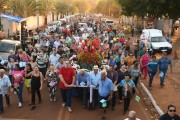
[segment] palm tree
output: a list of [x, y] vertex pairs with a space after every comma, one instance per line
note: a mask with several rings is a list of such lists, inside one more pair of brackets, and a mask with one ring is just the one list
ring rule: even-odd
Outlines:
[[38, 2], [37, 4], [36, 0], [10, 0], [8, 4], [11, 10], [13, 11], [14, 15], [18, 15], [17, 16], [26, 18], [30, 16], [32, 16], [36, 14], [37, 10]]
[[39, 10], [40, 14], [44, 16], [45, 22], [45, 26], [47, 23], [47, 17], [49, 13], [54, 11], [55, 7], [54, 6], [56, 2], [55, 0], [38, 0], [39, 4], [40, 2]]

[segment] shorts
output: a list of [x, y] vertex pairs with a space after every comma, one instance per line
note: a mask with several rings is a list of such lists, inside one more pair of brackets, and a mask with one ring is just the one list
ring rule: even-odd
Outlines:
[[30, 88], [31, 86], [31, 79], [27, 79], [25, 78], [24, 86], [27, 88]]

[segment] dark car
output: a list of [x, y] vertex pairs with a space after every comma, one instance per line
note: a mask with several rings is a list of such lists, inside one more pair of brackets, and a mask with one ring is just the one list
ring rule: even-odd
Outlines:
[[9, 51], [12, 50], [15, 52], [17, 52], [17, 50], [22, 48], [21, 42], [20, 41], [12, 40], [11, 40], [4, 39], [0, 41], [0, 56], [3, 60], [7, 60], [8, 59]]

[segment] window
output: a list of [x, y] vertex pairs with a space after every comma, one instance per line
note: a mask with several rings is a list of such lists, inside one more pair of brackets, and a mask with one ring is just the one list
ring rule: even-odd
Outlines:
[[163, 37], [152, 37], [151, 40], [151, 42], [167, 42], [167, 40]]
[[11, 50], [15, 51], [15, 45], [13, 44], [8, 43], [4, 42], [0, 42], [0, 52], [9, 52], [9, 50]]

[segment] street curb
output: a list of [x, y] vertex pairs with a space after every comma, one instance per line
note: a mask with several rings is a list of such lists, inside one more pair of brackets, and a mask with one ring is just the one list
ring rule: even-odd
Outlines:
[[147, 88], [142, 82], [139, 82], [144, 91], [150, 100], [156, 110], [160, 116], [164, 114], [164, 113], [160, 107], [156, 104], [156, 102]]

